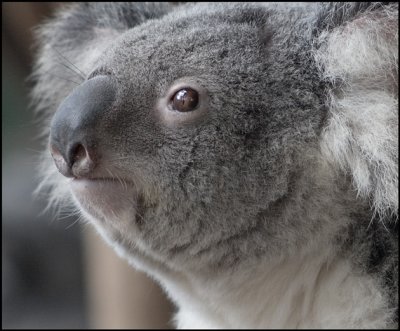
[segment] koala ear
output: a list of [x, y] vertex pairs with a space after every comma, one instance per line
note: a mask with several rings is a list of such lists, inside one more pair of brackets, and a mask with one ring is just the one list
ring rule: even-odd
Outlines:
[[38, 54], [31, 80], [35, 83], [32, 93], [33, 102], [37, 111], [53, 112], [56, 107], [76, 85], [80, 84], [87, 76], [96, 64], [99, 57], [104, 51], [116, 38], [127, 30], [148, 20], [158, 18], [169, 12], [174, 7], [167, 3], [111, 3], [95, 2], [97, 3], [75, 3], [67, 7], [63, 7], [59, 13], [50, 21], [36, 29], [36, 34]]
[[396, 219], [398, 214], [398, 3], [331, 3], [322, 5], [316, 28], [315, 58], [325, 80], [330, 87], [328, 93], [328, 119], [322, 134], [321, 149], [327, 159], [351, 175], [355, 187], [360, 197], [369, 198], [375, 211], [381, 218], [391, 216]]

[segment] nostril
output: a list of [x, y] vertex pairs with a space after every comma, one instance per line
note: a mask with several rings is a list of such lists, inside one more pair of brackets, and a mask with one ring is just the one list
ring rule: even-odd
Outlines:
[[73, 175], [71, 171], [71, 167], [67, 162], [60, 151], [52, 144], [50, 146], [50, 152], [57, 168], [60, 172], [62, 174], [67, 177], [73, 177]]
[[72, 174], [76, 177], [86, 177], [90, 175], [95, 166], [94, 153], [88, 151], [90, 150], [81, 143], [77, 143], [70, 148], [68, 155], [68, 159], [70, 160]]
[[71, 162], [71, 167], [74, 163], [78, 162], [86, 157], [88, 157], [86, 150], [82, 144], [78, 143], [79, 144], [76, 144], [71, 148], [69, 153], [68, 158]]
[[61, 174], [67, 177], [77, 177], [75, 178], [89, 177], [91, 173], [95, 167], [95, 154], [93, 151], [89, 153], [89, 149], [80, 143], [77, 143], [66, 149], [66, 152], [64, 156], [52, 143], [50, 146], [50, 151], [56, 165]]

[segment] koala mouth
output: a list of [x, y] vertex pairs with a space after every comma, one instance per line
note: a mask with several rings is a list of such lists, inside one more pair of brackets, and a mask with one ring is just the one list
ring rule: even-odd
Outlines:
[[105, 221], [123, 219], [135, 220], [138, 208], [139, 195], [136, 186], [130, 181], [114, 179], [115, 178], [97, 178], [91, 179], [75, 178], [70, 181], [70, 187], [72, 194], [82, 209], [98, 220]]

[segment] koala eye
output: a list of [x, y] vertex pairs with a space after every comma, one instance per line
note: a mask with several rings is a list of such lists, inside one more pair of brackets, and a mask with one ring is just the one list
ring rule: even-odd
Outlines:
[[181, 112], [188, 112], [192, 111], [196, 109], [199, 103], [199, 95], [197, 91], [193, 89], [189, 88], [183, 88], [175, 93], [171, 99], [171, 105], [172, 109]]
[[207, 118], [206, 114], [209, 112], [210, 104], [210, 99], [208, 90], [203, 86], [207, 86], [206, 82], [198, 83], [202, 80], [191, 77], [182, 77], [166, 88], [163, 84], [159, 86], [161, 94], [155, 106], [155, 110], [158, 118], [162, 124], [170, 128], [175, 128], [186, 125], [197, 124], [203, 119]]

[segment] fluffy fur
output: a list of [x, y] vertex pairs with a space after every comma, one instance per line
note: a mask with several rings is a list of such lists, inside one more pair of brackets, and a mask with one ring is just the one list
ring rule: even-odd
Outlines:
[[[178, 307], [174, 323], [181, 328], [388, 328], [397, 326], [398, 314], [397, 278], [398, 272], [397, 220], [398, 208], [398, 4], [368, 3], [261, 4], [243, 3], [170, 5], [161, 3], [91, 3], [72, 5], [40, 28], [38, 58], [33, 76], [36, 82], [32, 96], [44, 123], [44, 135], [48, 137], [51, 119], [63, 100], [80, 88], [80, 84], [99, 75], [113, 77], [118, 93], [111, 109], [88, 118], [95, 131], [97, 151], [102, 157], [92, 177], [119, 179], [121, 185], [95, 187], [91, 192], [59, 174], [47, 151], [44, 156], [41, 192], [48, 190], [50, 205], [73, 202], [84, 216], [119, 254], [160, 282]], [[173, 114], [162, 104], [176, 84], [195, 86], [201, 93], [202, 108], [189, 114]]]

